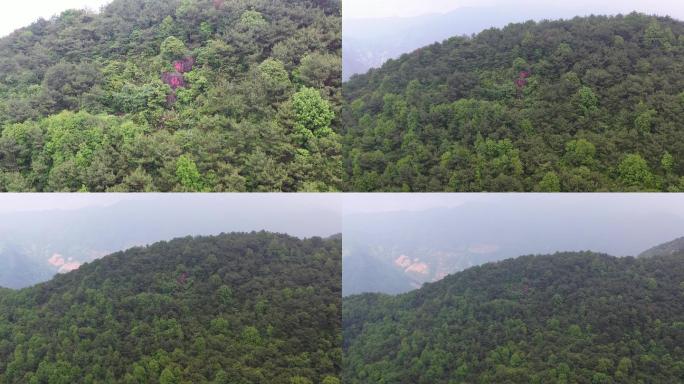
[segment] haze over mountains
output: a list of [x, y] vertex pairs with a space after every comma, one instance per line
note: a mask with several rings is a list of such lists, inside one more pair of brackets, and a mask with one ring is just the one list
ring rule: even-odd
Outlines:
[[684, 213], [678, 208], [667, 209], [667, 203], [676, 204], [676, 199], [664, 201], [655, 208], [648, 197], [626, 196], [612, 198], [608, 195], [588, 196], [574, 196], [512, 195], [488, 197], [483, 200], [467, 202], [460, 207], [424, 209], [411, 212], [409, 203], [403, 211], [354, 213], [344, 217], [343, 290], [345, 295], [367, 292], [399, 293], [418, 288], [424, 283], [439, 280], [447, 275], [481, 264], [529, 254], [547, 254], [562, 251], [580, 251], [589, 250], [617, 256], [635, 256], [647, 249], [682, 235], [684, 228]]
[[[611, 15], [621, 13], [625, 14], [635, 10], [652, 14], [653, 8], [637, 1], [627, 1], [618, 3], [564, 4], [535, 3], [530, 1], [496, 1], [498, 5], [467, 6], [445, 13], [433, 13], [411, 17], [360, 18], [343, 18], [343, 80], [348, 80], [352, 75], [365, 73], [370, 69], [379, 67], [388, 60], [430, 44], [455, 36], [475, 34], [489, 28], [501, 28], [511, 23], [517, 23], [532, 20], [538, 21], [548, 19], [570, 19], [574, 17], [595, 14]], [[660, 14], [679, 18], [684, 15], [684, 10], [676, 4], [662, 4]]]
[[58, 272], [65, 272], [110, 253], [136, 246], [187, 235], [210, 235], [224, 232], [266, 230], [302, 237], [321, 236], [326, 237], [340, 232], [340, 215], [333, 197], [316, 197], [311, 195], [307, 198], [256, 195], [242, 198], [216, 195], [157, 195], [137, 200], [125, 200], [110, 206], [95, 206], [66, 210], [53, 210], [29, 212], [0, 212], [0, 286], [11, 288], [22, 288], [48, 279]]

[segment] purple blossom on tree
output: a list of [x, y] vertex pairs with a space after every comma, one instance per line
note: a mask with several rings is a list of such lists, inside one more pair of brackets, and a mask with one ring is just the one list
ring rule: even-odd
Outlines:
[[196, 60], [192, 57], [186, 57], [185, 59], [179, 60], [174, 61], [173, 65], [176, 71], [180, 73], [184, 73], [189, 72], [193, 69], [195, 61]]
[[172, 72], [166, 72], [162, 74], [162, 81], [166, 84], [170, 86], [174, 90], [181, 87], [185, 87], [185, 81], [182, 74], [176, 72], [170, 73]]

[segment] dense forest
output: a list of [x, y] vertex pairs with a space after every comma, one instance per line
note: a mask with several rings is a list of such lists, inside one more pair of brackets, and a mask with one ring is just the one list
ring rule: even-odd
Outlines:
[[115, 0], [98, 13], [71, 9], [49, 20], [41, 20], [0, 40], [0, 191], [339, 191], [342, 181], [341, 143], [338, 137], [341, 103], [341, 0], [228, 0]]
[[356, 76], [344, 84], [343, 145], [346, 190], [364, 191], [684, 191], [684, 55], [684, 21], [633, 13], [625, 16], [595, 16], [565, 20], [511, 24], [502, 29], [489, 29], [471, 37], [456, 37], [417, 50], [364, 75]]
[[138, 383], [155, 384], [208, 383], [338, 384], [341, 361], [341, 237], [301, 239], [263, 232], [226, 234], [212, 237], [182, 238], [116, 253], [83, 266], [79, 270], [56, 277], [51, 281], [18, 291], [0, 290], [0, 383], [60, 384], [85, 383]]
[[403, 384], [507, 383], [535, 384], [550, 383], [605, 384], [612, 383], [684, 383], [684, 253], [650, 258], [619, 258], [587, 252], [522, 257], [472, 268], [403, 295], [364, 294], [345, 298], [343, 304], [344, 359], [343, 378], [344, 383]]

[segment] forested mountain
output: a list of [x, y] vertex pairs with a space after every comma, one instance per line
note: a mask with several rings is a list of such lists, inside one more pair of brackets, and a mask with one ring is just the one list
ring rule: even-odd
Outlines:
[[183, 238], [117, 253], [83, 266], [78, 270], [55, 278], [49, 282], [18, 291], [0, 291], [0, 383], [175, 383], [272, 383], [276, 384], [337, 383], [341, 361], [340, 264], [341, 242], [339, 238], [302, 240], [285, 235], [252, 232], [228, 234], [212, 237]]
[[684, 253], [644, 259], [611, 257], [604, 254], [584, 253], [559, 253], [548, 256], [528, 256], [472, 268], [412, 292], [397, 296], [369, 294], [344, 298], [343, 305], [344, 359], [343, 378], [344, 383], [440, 384], [453, 383], [676, 383], [684, 381]]
[[651, 257], [684, 253], [684, 237], [681, 237], [671, 241], [651, 248], [641, 253], [638, 257]]
[[[684, 211], [664, 205], [655, 207], [645, 200], [632, 200], [628, 197], [594, 196], [572, 198], [560, 196], [515, 195], [494, 197], [489, 200], [469, 202], [458, 207], [411, 211], [385, 212], [344, 215], [343, 290], [345, 295], [372, 292], [395, 294], [418, 288], [424, 283], [438, 281], [447, 275], [489, 262], [498, 261], [525, 254], [549, 254], [558, 250], [581, 251], [589, 249], [618, 256], [635, 256], [651, 246], [682, 235], [684, 224]], [[669, 202], [675, 205], [676, 199]]]
[[[523, 22], [528, 20], [557, 19], [587, 12], [587, 5], [561, 4], [536, 4], [516, 2], [510, 5], [498, 4], [495, 8], [488, 4], [459, 8], [447, 13], [429, 14], [411, 17], [398, 17], [351, 19], [343, 19], [343, 80], [348, 80], [352, 75], [366, 73], [369, 69], [379, 67], [387, 60], [412, 51], [423, 46], [442, 41], [455, 35], [471, 35], [492, 27], [503, 27], [512, 22]], [[599, 8], [593, 12], [613, 13], [610, 6], [595, 4]]]
[[260, 191], [335, 190], [341, 187], [341, 145], [337, 137], [341, 100], [341, 1], [285, 0], [115, 0], [98, 13], [70, 10], [50, 20], [41, 20], [0, 40], [0, 191]]
[[346, 189], [360, 191], [591, 191], [684, 190], [684, 108], [684, 23], [670, 18], [633, 13], [625, 16], [595, 16], [556, 21], [530, 22], [484, 31], [473, 37], [457, 37], [422, 48], [344, 83], [345, 106], [343, 114]]

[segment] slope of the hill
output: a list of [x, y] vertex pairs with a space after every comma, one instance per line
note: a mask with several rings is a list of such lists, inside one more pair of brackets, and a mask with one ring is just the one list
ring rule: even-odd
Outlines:
[[684, 190], [684, 69], [684, 22], [632, 13], [626, 16], [605, 17], [595, 16], [558, 21], [530, 22], [484, 31], [473, 37], [457, 37], [419, 49], [364, 75], [355, 77], [344, 85], [345, 106], [343, 115], [346, 188], [357, 191], [378, 190], [436, 191], [572, 191], [629, 190]]
[[341, 186], [341, 148], [336, 134], [341, 98], [341, 1], [293, 0], [281, 3], [268, 0], [115, 0], [97, 14], [72, 9], [50, 20], [41, 20], [0, 40], [0, 190], [17, 191], [152, 191], [256, 191], [335, 190]]
[[638, 257], [642, 258], [659, 256], [668, 255], [679, 254], [684, 253], [684, 237], [681, 237], [671, 241], [651, 248], [641, 253]]
[[549, 256], [528, 256], [472, 268], [407, 294], [396, 296], [369, 294], [345, 298], [343, 302], [344, 367], [343, 379], [344, 383], [436, 383], [674, 383], [684, 381], [684, 254], [645, 259], [621, 258], [586, 252], [582, 253], [560, 253]]
[[340, 240], [315, 238], [303, 240], [287, 236], [261, 232], [178, 239], [116, 253], [37, 286], [0, 295], [0, 383], [276, 383], [281, 384], [338, 383], [341, 351], [340, 297], [341, 291]]

